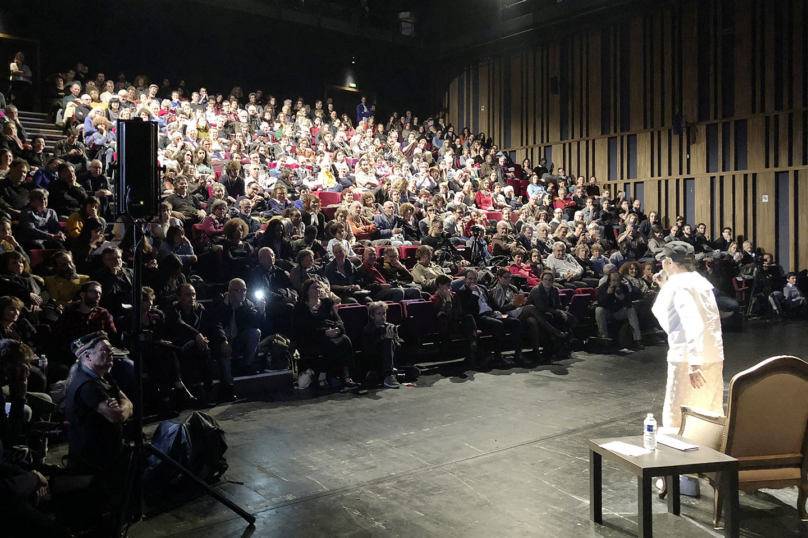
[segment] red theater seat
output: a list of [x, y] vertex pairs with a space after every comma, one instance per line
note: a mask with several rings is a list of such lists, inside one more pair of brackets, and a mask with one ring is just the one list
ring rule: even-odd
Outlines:
[[320, 199], [323, 206], [336, 205], [340, 203], [342, 197], [340, 193], [331, 192], [325, 191], [319, 191], [315, 193]]

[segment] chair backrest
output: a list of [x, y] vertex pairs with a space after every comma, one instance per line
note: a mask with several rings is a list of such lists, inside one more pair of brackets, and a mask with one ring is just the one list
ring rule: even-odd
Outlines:
[[47, 262], [54, 253], [59, 251], [59, 249], [32, 249], [28, 251], [30, 262], [30, 267], [33, 268], [39, 265]]
[[417, 262], [415, 255], [418, 248], [417, 246], [399, 246], [399, 255], [402, 262], [406, 268], [410, 270], [414, 267]]
[[498, 222], [502, 219], [502, 213], [499, 211], [485, 211], [486, 218]]
[[351, 304], [341, 305], [336, 306], [337, 313], [344, 323], [346, 334], [356, 346], [361, 338], [362, 332], [368, 321], [368, 310], [365, 305]]
[[741, 460], [741, 466], [768, 467], [797, 467], [802, 466], [805, 454], [806, 430], [808, 426], [808, 363], [794, 356], [778, 356], [766, 360], [753, 367], [734, 376], [730, 384], [728, 409], [723, 452]]
[[429, 301], [415, 300], [408, 300], [406, 306], [406, 319], [404, 324], [408, 329], [409, 333], [421, 337], [430, 335], [436, 332], [437, 328], [436, 313], [434, 304]]
[[560, 302], [563, 308], [566, 308], [569, 303], [574, 295], [574, 290], [568, 289], [559, 289]]
[[401, 325], [404, 320], [404, 315], [402, 306], [398, 303], [387, 301], [386, 302], [388, 308], [386, 318], [388, 322], [397, 325]]
[[318, 191], [316, 194], [320, 199], [323, 206], [335, 205], [340, 203], [342, 196], [340, 193], [324, 191]]
[[573, 316], [580, 321], [585, 318], [592, 298], [593, 297], [589, 295], [577, 294], [572, 296], [571, 300], [566, 310]]

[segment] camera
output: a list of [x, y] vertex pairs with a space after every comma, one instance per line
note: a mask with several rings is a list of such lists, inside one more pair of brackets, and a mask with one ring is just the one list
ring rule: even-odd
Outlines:
[[485, 232], [485, 230], [482, 226], [478, 225], [473, 225], [470, 229], [472, 233], [475, 237], [477, 237], [481, 235]]
[[444, 239], [448, 239], [451, 237], [449, 233], [444, 231], [439, 235], [440, 238], [446, 240]]
[[263, 300], [265, 296], [264, 291], [259, 289], [260, 290], [255, 291], [254, 294], [254, 298], [257, 300]]

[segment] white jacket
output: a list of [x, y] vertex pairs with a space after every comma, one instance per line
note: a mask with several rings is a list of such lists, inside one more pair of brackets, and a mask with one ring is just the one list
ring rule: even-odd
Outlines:
[[720, 362], [724, 360], [721, 320], [715, 298], [712, 284], [696, 272], [688, 272], [670, 276], [658, 295], [652, 310], [662, 328], [668, 335], [669, 350], [667, 357], [668, 362], [683, 362], [693, 365]]

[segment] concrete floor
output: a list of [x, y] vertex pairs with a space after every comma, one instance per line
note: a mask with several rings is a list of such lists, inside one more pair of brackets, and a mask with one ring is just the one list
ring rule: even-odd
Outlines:
[[[589, 522], [587, 439], [639, 434], [646, 412], [661, 414], [665, 383], [665, 347], [651, 347], [626, 357], [574, 353], [573, 358], [553, 367], [478, 374], [456, 367], [419, 379], [417, 387], [378, 391], [366, 396], [343, 394], [314, 398], [307, 392], [269, 395], [265, 400], [216, 407], [211, 413], [227, 432], [229, 469], [219, 489], [259, 518], [253, 529], [213, 499], [203, 497], [133, 526], [129, 535], [135, 537], [463, 537], [621, 537], [637, 535], [635, 477], [604, 463], [604, 526]], [[777, 353], [807, 357], [804, 322], [750, 324], [744, 334], [726, 334], [725, 379]], [[768, 537], [808, 536], [808, 524], [800, 523], [796, 509], [796, 489], [741, 494], [741, 536]], [[712, 490], [702, 481], [702, 499], [683, 498], [682, 518], [667, 514], [664, 500], [654, 502], [654, 531], [660, 537], [701, 537], [724, 536], [711, 528]]]

